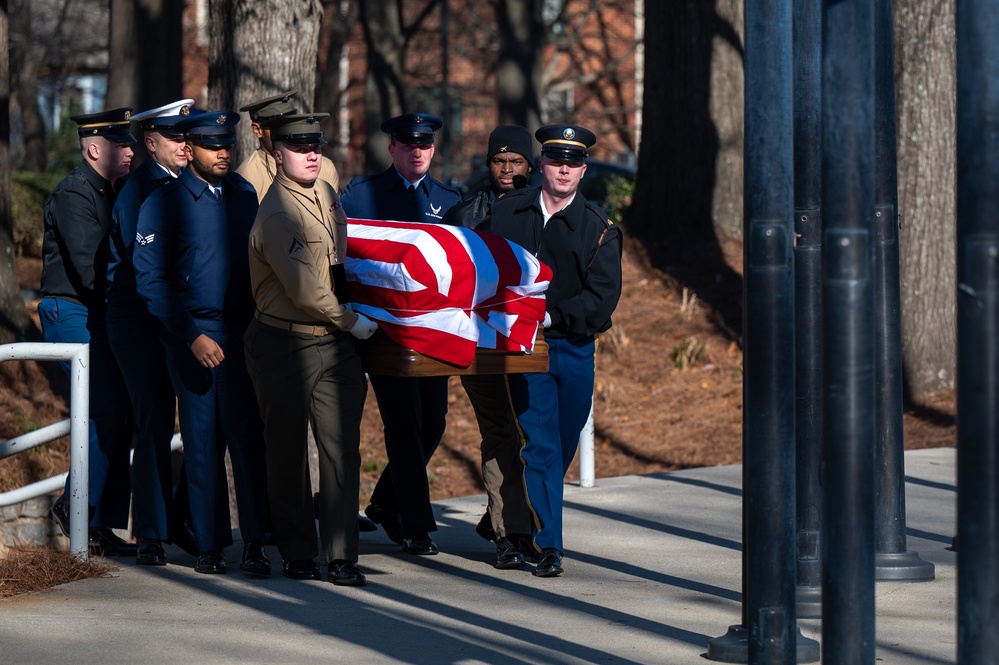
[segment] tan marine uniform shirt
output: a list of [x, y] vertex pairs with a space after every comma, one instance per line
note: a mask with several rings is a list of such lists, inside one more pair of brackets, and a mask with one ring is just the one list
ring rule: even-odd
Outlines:
[[330, 265], [344, 262], [347, 243], [346, 216], [333, 189], [319, 179], [312, 188], [304, 187], [278, 174], [261, 204], [250, 233], [249, 246], [250, 278], [258, 312], [292, 322], [316, 325], [334, 325], [347, 332], [357, 322], [357, 314], [339, 303], [333, 289]]
[[[275, 158], [259, 147], [252, 154], [237, 167], [236, 172], [250, 182], [258, 194], [258, 203], [262, 201], [277, 173]], [[328, 182], [335, 192], [339, 192], [339, 176], [335, 166], [329, 158], [322, 156], [319, 179]]]

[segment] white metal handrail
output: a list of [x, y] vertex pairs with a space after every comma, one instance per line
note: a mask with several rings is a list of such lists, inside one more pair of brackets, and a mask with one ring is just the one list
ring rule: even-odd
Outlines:
[[[70, 445], [69, 497], [70, 501], [70, 551], [76, 558], [86, 561], [88, 553], [88, 531], [89, 511], [88, 507], [89, 429], [89, 388], [90, 366], [89, 344], [26, 342], [0, 346], [0, 362], [19, 360], [69, 361], [71, 366], [70, 377], [71, 386], [69, 427]], [[66, 434], [65, 423], [58, 423], [3, 443], [1, 457], [20, 452]], [[41, 483], [52, 492], [65, 482], [66, 474], [48, 479], [14, 491], [24, 494], [33, 486], [32, 492], [37, 492]], [[63, 432], [57, 436], [51, 436], [58, 431]], [[46, 435], [52, 438], [43, 440]]]
[[[55, 440], [70, 434], [70, 420], [66, 419], [0, 443], [0, 459], [19, 453]], [[62, 489], [69, 473], [62, 473], [15, 489], [0, 493], [0, 508], [20, 503]], [[175, 433], [172, 438], [170, 446], [170, 451], [176, 451], [183, 447], [180, 433]], [[134, 455], [134, 450], [130, 450], [130, 464]]]

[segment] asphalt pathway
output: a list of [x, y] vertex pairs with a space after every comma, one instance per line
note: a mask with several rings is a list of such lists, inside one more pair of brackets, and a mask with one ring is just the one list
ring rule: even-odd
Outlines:
[[[492, 568], [493, 549], [472, 529], [485, 508], [483, 495], [436, 502], [438, 557], [417, 557], [405, 554], [382, 533], [362, 534], [360, 565], [369, 578], [366, 588], [345, 588], [318, 581], [293, 581], [281, 577], [277, 549], [267, 548], [278, 574], [268, 579], [249, 579], [237, 571], [211, 577], [193, 573], [194, 558], [169, 546], [167, 567], [144, 567], [122, 562], [113, 577], [87, 580], [0, 601], [0, 664], [121, 663], [152, 665], [160, 663], [409, 663], [420, 664], [531, 663], [706, 663], [707, 643], [741, 621], [741, 466], [729, 466], [599, 480], [595, 488], [566, 487], [566, 572], [561, 578], [535, 579], [529, 570], [502, 571]], [[907, 547], [936, 566], [936, 580], [921, 583], [879, 582], [876, 588], [877, 663], [900, 665], [954, 663], [956, 658], [956, 554], [948, 549], [956, 527], [955, 449], [906, 452]], [[800, 619], [801, 634], [822, 642], [820, 621]], [[240, 544], [226, 550], [231, 568], [238, 568]]]

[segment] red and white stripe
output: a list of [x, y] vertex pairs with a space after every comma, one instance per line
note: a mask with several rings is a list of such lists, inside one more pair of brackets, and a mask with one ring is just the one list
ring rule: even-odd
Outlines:
[[394, 342], [434, 358], [466, 368], [471, 363], [477, 347], [531, 353], [538, 327], [545, 314], [544, 294], [552, 276], [551, 270], [522, 247], [497, 236], [460, 227], [435, 224], [349, 219], [347, 257], [345, 265], [353, 308], [374, 319]]

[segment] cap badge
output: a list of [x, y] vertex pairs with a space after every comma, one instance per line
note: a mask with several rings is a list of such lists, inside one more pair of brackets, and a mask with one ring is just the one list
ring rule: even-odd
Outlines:
[[220, 125], [224, 125], [226, 121], [227, 118], [225, 114], [222, 114], [218, 116], [216, 120], [216, 124]]
[[129, 120], [131, 115], [130, 111], [125, 111], [124, 118], [125, 120]]
[[186, 117], [190, 115], [190, 108], [186, 105], [185, 105], [180, 108], [179, 114], [184, 117]]
[[416, 116], [414, 119], [414, 124], [423, 124], [424, 122], [423, 118], [420, 116]]
[[571, 128], [566, 128], [563, 132], [563, 138], [570, 140], [574, 138], [575, 134], [574, 130]]
[[508, 146], [504, 145], [505, 146], [500, 147], [499, 152], [507, 152], [508, 150]]

